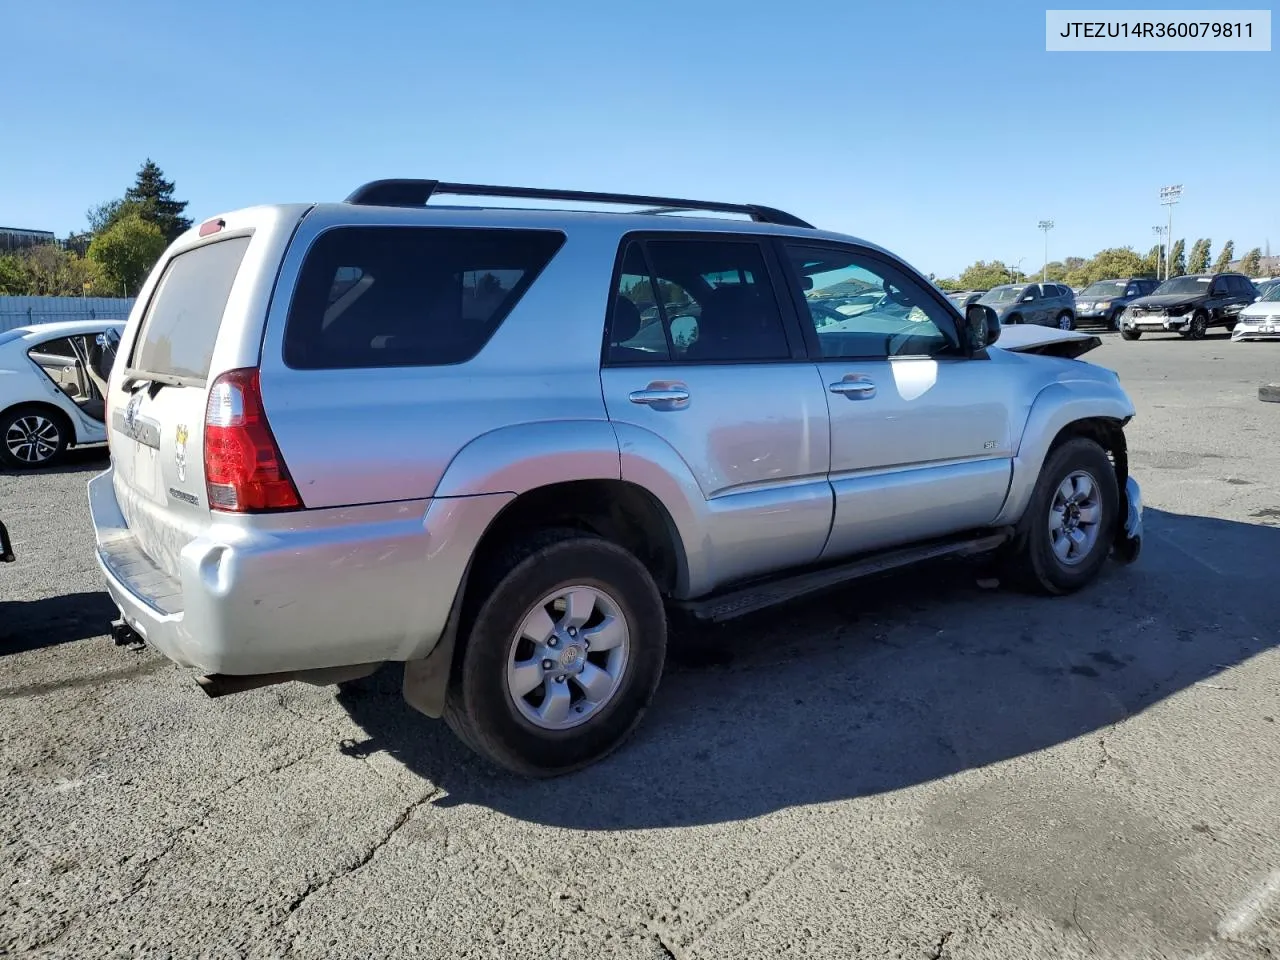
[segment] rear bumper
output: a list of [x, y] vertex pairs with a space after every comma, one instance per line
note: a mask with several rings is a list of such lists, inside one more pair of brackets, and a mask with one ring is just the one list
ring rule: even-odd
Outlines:
[[110, 593], [124, 620], [151, 646], [176, 663], [211, 674], [242, 675], [318, 669], [425, 656], [440, 638], [472, 548], [490, 522], [512, 497], [507, 494], [247, 517], [224, 517], [182, 548], [176, 576], [159, 568], [141, 548], [119, 509], [111, 469], [88, 482], [90, 507], [97, 543], [96, 556]]

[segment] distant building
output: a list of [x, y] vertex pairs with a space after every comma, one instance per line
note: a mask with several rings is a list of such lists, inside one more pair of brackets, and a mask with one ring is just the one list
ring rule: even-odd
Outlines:
[[55, 242], [55, 234], [50, 231], [35, 230], [16, 228], [0, 227], [0, 253], [6, 253], [33, 246]]

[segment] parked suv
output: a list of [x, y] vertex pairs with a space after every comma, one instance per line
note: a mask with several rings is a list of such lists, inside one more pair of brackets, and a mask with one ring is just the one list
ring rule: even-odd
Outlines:
[[[643, 715], [664, 668], [668, 610], [716, 622], [904, 564], [952, 555], [993, 553], [1013, 581], [1045, 594], [1067, 594], [1091, 582], [1111, 554], [1130, 562], [1141, 544], [1141, 495], [1129, 474], [1124, 429], [1135, 410], [1113, 372], [1073, 358], [1099, 341], [1086, 335], [1023, 328], [1006, 351], [994, 311], [974, 304], [963, 318], [922, 275], [883, 249], [760, 206], [417, 181], [378, 181], [356, 190], [346, 202], [258, 207], [225, 214], [185, 233], [166, 252], [141, 291], [109, 380], [111, 467], [88, 484], [98, 560], [120, 614], [116, 639], [142, 637], [217, 695], [288, 680], [338, 684], [402, 661], [404, 697], [494, 762], [526, 775], [553, 775], [586, 765], [618, 746]], [[577, 201], [662, 208], [622, 213], [430, 206], [436, 194]], [[839, 308], [872, 291], [879, 305], [847, 314]]]
[[1201, 340], [1211, 326], [1224, 326], [1229, 331], [1234, 329], [1238, 314], [1257, 299], [1258, 293], [1250, 280], [1240, 273], [1221, 273], [1183, 276], [1167, 280], [1151, 295], [1132, 301], [1121, 316], [1121, 338], [1131, 341], [1138, 340], [1145, 332], [1176, 332], [1185, 339]]
[[1150, 295], [1159, 287], [1161, 281], [1145, 278], [1123, 278], [1097, 281], [1084, 289], [1076, 298], [1076, 315], [1078, 323], [1088, 322], [1101, 323], [1113, 330], [1120, 329], [1120, 319], [1126, 306], [1135, 299]]
[[1052, 283], [1004, 284], [993, 288], [976, 301], [996, 311], [1002, 323], [1010, 324], [1029, 323], [1045, 326], [1054, 326], [1064, 330], [1074, 330], [1076, 323], [1076, 305], [1074, 292], [1066, 284]]

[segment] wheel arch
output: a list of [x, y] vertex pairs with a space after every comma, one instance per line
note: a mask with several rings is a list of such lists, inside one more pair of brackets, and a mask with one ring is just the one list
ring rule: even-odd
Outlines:
[[[1013, 476], [1008, 497], [994, 525], [1016, 524], [1029, 503], [1041, 470], [1051, 451], [1071, 437], [1083, 437], [1094, 440], [1107, 451], [1115, 466], [1123, 500], [1128, 471], [1128, 451], [1124, 428], [1135, 414], [1133, 404], [1122, 390], [1099, 381], [1056, 382], [1042, 390], [1033, 403], [1022, 432], [1013, 462]], [[1128, 504], [1122, 501], [1122, 517]]]

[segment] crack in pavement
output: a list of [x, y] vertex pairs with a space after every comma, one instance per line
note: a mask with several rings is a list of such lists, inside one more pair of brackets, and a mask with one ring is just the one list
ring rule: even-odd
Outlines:
[[953, 936], [953, 931], [944, 931], [941, 935], [938, 941], [928, 952], [929, 960], [939, 960], [946, 945]]
[[792, 872], [804, 858], [815, 855], [822, 845], [816, 845], [798, 853], [771, 874], [759, 886], [748, 890], [742, 902], [728, 913], [714, 922], [701, 934], [695, 938], [690, 945], [691, 949], [714, 934], [742, 914], [751, 903], [772, 886], [783, 876]]
[[171, 831], [165, 839], [159, 852], [143, 860], [135, 867], [139, 872], [131, 882], [128, 890], [119, 898], [68, 918], [63, 927], [51, 937], [24, 949], [30, 951], [53, 949], [71, 933], [111, 910], [122, 906], [146, 888], [147, 880], [155, 866], [172, 852], [183, 837], [195, 831], [206, 822], [215, 809], [216, 800], [227, 795], [249, 781], [263, 777], [272, 776], [319, 754], [323, 747], [299, 755], [290, 760], [244, 774], [218, 790], [196, 801], [202, 808], [195, 818]]
[[[302, 892], [293, 898], [286, 907], [284, 916], [273, 926], [281, 927], [313, 896], [320, 893], [339, 880], [354, 875], [370, 863], [379, 851], [389, 843], [400, 829], [404, 827], [420, 807], [444, 795], [444, 790], [434, 786], [408, 805], [398, 816], [387, 831], [362, 855], [350, 864], [331, 874], [322, 880], [309, 882]], [[290, 939], [285, 955], [292, 953], [301, 930]]]

